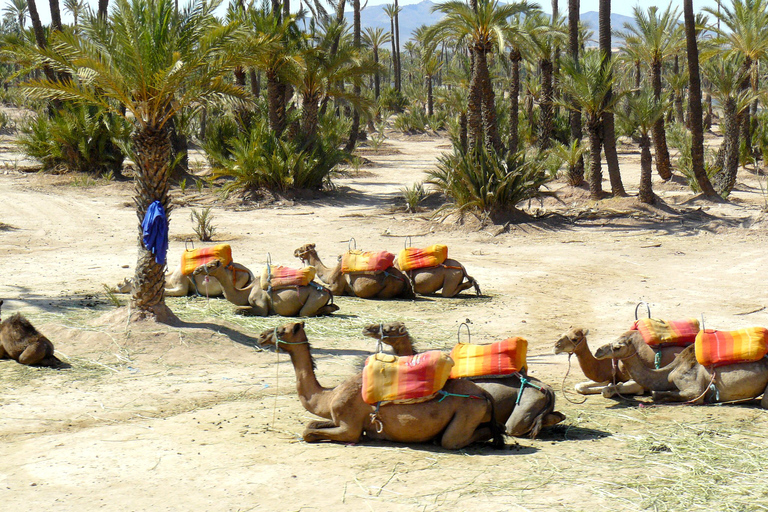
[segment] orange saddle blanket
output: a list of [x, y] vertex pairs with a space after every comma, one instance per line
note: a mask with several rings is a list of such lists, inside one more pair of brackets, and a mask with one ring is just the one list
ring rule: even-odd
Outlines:
[[182, 275], [191, 275], [196, 268], [217, 259], [221, 261], [224, 266], [228, 265], [233, 262], [231, 248], [229, 244], [220, 244], [214, 246], [191, 250], [187, 250], [182, 253], [181, 262]]
[[695, 349], [697, 361], [704, 366], [719, 366], [723, 365], [757, 361], [765, 357], [768, 352], [768, 329], [760, 327], [753, 327], [732, 331], [720, 331], [707, 329], [699, 332], [695, 341]]
[[645, 342], [650, 346], [659, 348], [666, 346], [686, 346], [693, 344], [700, 329], [698, 320], [694, 319], [690, 319], [675, 321], [667, 321], [650, 318], [643, 318], [634, 323], [631, 330], [638, 330], [641, 334]]
[[447, 355], [437, 350], [432, 350], [412, 356], [398, 357], [393, 355], [378, 353], [368, 357], [363, 370], [362, 395], [365, 402], [369, 404], [390, 401], [410, 400], [428, 397], [436, 393], [443, 388], [448, 379], [454, 363]]
[[312, 282], [316, 274], [316, 269], [312, 266], [308, 266], [301, 269], [296, 269], [278, 265], [267, 265], [261, 275], [260, 283], [263, 290], [268, 290], [271, 286], [272, 290], [290, 287], [301, 286], [305, 286]]
[[509, 375], [526, 369], [527, 340], [520, 337], [514, 337], [488, 345], [476, 345], [461, 343], [455, 346], [450, 354], [455, 363], [450, 376], [454, 378]]
[[372, 252], [365, 252], [358, 250], [352, 250], [342, 254], [342, 265], [341, 267], [342, 273], [384, 271], [393, 265], [395, 255], [386, 251]]
[[438, 266], [446, 261], [448, 249], [446, 245], [436, 244], [423, 249], [411, 247], [400, 251], [397, 258], [399, 269], [405, 271]]

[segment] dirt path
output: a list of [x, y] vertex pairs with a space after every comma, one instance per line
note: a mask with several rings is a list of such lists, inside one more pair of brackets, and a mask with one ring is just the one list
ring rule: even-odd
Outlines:
[[[502, 230], [458, 230], [390, 209], [401, 187], [419, 181], [447, 140], [387, 140], [388, 153], [360, 152], [374, 164], [337, 182], [339, 192], [325, 199], [258, 209], [213, 207], [221, 240], [232, 244], [236, 259], [258, 270], [269, 252], [273, 262], [296, 265], [292, 250], [304, 243], [316, 242], [321, 258], [331, 263], [354, 236], [359, 248], [399, 250], [408, 234], [416, 246], [442, 242], [481, 284], [486, 297], [388, 302], [338, 298], [341, 309], [333, 318], [306, 320], [322, 384], [333, 385], [350, 375], [374, 346], [358, 333], [368, 321], [405, 320], [420, 348], [450, 348], [460, 322], [472, 319], [473, 342], [491, 342], [514, 334], [530, 339], [530, 372], [558, 389], [558, 407], [569, 419], [537, 440], [509, 439], [506, 451], [477, 447], [453, 454], [430, 445], [408, 447], [382, 443], [307, 445], [299, 437], [311, 417], [296, 400], [294, 374], [286, 356], [254, 349], [254, 335], [282, 321], [233, 317], [228, 303], [200, 298], [168, 300], [185, 323], [182, 327], [126, 325], [103, 297], [102, 283], [113, 284], [132, 273], [136, 257], [136, 221], [127, 184], [73, 186], [71, 180], [10, 171], [0, 175], [0, 259], [5, 270], [0, 286], [4, 315], [21, 310], [51, 339], [73, 368], [57, 372], [0, 362], [0, 494], [4, 510], [350, 510], [617, 510], [718, 508], [720, 498], [739, 505], [760, 494], [765, 470], [737, 454], [763, 438], [768, 416], [754, 407], [650, 408], [591, 396], [584, 405], [564, 401], [559, 389], [568, 366], [567, 357], [550, 355], [553, 341], [572, 324], [588, 326], [593, 348], [629, 327], [637, 301], [650, 301], [654, 316], [675, 318], [704, 315], [708, 325], [724, 328], [768, 324], [768, 293], [762, 284], [767, 266], [765, 223], [759, 212], [759, 186], [752, 175], [741, 180], [735, 204], [714, 207], [696, 202], [684, 205], [686, 216], [660, 210], [610, 216], [608, 210], [626, 211], [626, 200], [604, 203], [600, 214], [573, 194], [540, 205], [567, 214]], [[735, 458], [708, 462], [732, 468], [745, 493], [729, 489], [728, 481], [706, 482], [707, 460], [690, 441], [705, 436], [728, 448]], [[172, 214], [170, 261], [178, 259], [191, 228], [190, 207], [180, 206]], [[637, 154], [624, 152], [621, 165], [628, 190], [636, 187]], [[683, 203], [691, 195], [674, 183], [656, 187], [669, 204]], [[699, 499], [687, 494], [697, 485], [709, 484], [710, 498]], [[578, 368], [572, 368], [567, 387], [582, 379]], [[686, 490], [674, 486], [681, 476], [693, 479]]]

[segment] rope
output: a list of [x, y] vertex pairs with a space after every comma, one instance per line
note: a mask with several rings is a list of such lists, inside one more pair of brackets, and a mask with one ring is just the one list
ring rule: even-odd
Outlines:
[[456, 394], [452, 393], [444, 391], [445, 390], [441, 390], [436, 393], [443, 395], [437, 402], [442, 402], [445, 398], [450, 397], [468, 398], [473, 399], [485, 399], [485, 397], [476, 395]]
[[570, 403], [578, 405], [582, 404], [586, 402], [587, 398], [588, 397], [584, 396], [582, 401], [576, 401], [572, 400], [567, 396], [565, 383], [570, 371], [571, 367], [571, 357], [574, 353], [572, 351], [568, 356], [568, 366], [567, 371], [564, 377], [561, 385], [561, 389], [564, 399]]
[[534, 383], [530, 380], [521, 374], [517, 372], [515, 374], [519, 378], [521, 383], [519, 391], [515, 403], [515, 407], [519, 404], [526, 384], [529, 386], [542, 391], [542, 387]]

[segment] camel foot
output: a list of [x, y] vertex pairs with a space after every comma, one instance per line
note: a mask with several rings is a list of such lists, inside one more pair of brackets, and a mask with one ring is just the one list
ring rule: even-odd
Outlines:
[[574, 388], [579, 394], [587, 395], [592, 394], [597, 394], [601, 393], [602, 389], [610, 384], [609, 382], [601, 382], [587, 381], [575, 385]]
[[336, 311], [340, 309], [338, 305], [334, 304], [330, 304], [323, 307], [318, 310], [315, 316], [318, 316], [329, 315]]
[[557, 411], [552, 412], [547, 414], [543, 420], [542, 427], [547, 427], [556, 425], [565, 420], [566, 416], [562, 413]]

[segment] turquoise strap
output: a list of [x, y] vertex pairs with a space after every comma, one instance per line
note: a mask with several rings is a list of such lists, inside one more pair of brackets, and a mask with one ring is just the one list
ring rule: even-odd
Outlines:
[[519, 378], [521, 383], [520, 390], [518, 393], [515, 405], [516, 407], [519, 403], [524, 389], [526, 385], [532, 387], [541, 391], [542, 387], [536, 384], [521, 374], [517, 373], [516, 374]]
[[437, 392], [443, 396], [437, 402], [442, 402], [446, 398], [450, 396], [453, 397], [465, 398], [476, 399], [485, 399], [484, 396], [473, 395], [457, 394], [447, 392], [443, 390]]
[[656, 369], [660, 369], [661, 367], [661, 363], [662, 355], [660, 350], [655, 353], [655, 367]]

